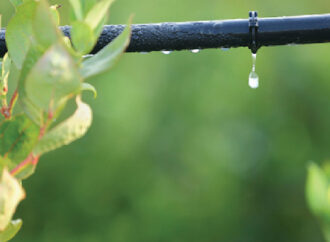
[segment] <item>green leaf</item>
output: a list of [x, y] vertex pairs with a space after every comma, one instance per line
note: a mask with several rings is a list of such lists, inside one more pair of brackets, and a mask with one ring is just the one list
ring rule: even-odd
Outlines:
[[94, 37], [94, 33], [90, 26], [84, 22], [80, 21], [76, 21], [78, 22], [73, 23], [71, 33], [71, 38], [73, 45], [76, 50], [77, 51], [83, 55], [89, 53], [93, 48], [97, 40], [98, 39]]
[[111, 5], [114, 1], [115, 0], [102, 0], [95, 4], [93, 8], [89, 11], [86, 17], [85, 21], [92, 29], [92, 30], [96, 29], [106, 16]]
[[94, 30], [94, 35], [96, 39], [98, 39], [103, 30], [104, 26], [105, 25], [107, 20], [107, 16], [103, 18], [103, 19], [99, 24]]
[[2, 242], [6, 242], [12, 239], [18, 232], [20, 230], [23, 223], [21, 219], [16, 219], [18, 220], [12, 220], [7, 227], [3, 232], [0, 232], [0, 241]]
[[39, 158], [38, 156], [35, 156], [31, 153], [28, 157], [27, 159], [26, 159], [13, 169], [11, 170], [11, 174], [17, 178], [17, 179], [21, 180], [25, 179], [29, 177], [35, 172], [36, 166], [38, 162]]
[[70, 3], [73, 9], [75, 16], [77, 20], [83, 20], [83, 11], [82, 6], [80, 0], [69, 0]]
[[10, 0], [10, 1], [15, 8], [16, 8], [23, 3], [23, 0]]
[[0, 232], [0, 241], [2, 242], [6, 242], [10, 240], [17, 234], [21, 227], [23, 223], [21, 219], [16, 219], [18, 220], [12, 220], [3, 232]]
[[27, 57], [23, 65], [22, 70], [19, 77], [18, 86], [19, 99], [18, 100], [24, 111], [29, 117], [33, 121], [40, 126], [42, 126], [43, 122], [43, 114], [42, 110], [33, 103], [28, 97], [26, 93], [25, 85], [25, 81], [32, 68], [34, 67], [37, 62], [41, 57], [43, 53], [42, 51], [34, 46], [31, 46], [27, 55]]
[[20, 96], [18, 100], [26, 115], [36, 124], [40, 127], [43, 126], [44, 122], [44, 117], [43, 110], [38, 107], [26, 96]]
[[84, 82], [83, 84], [82, 82], [82, 91], [89, 91], [93, 92], [94, 96], [95, 99], [97, 96], [97, 92], [96, 88], [92, 85], [88, 83]]
[[28, 1], [18, 6], [17, 11], [14, 17], [10, 21], [6, 30], [6, 42], [8, 49], [9, 54], [11, 58], [18, 68], [21, 69], [22, 66], [31, 44], [31, 37], [33, 34], [32, 25], [32, 21], [35, 11], [37, 4], [35, 1]]
[[91, 108], [80, 100], [80, 97], [77, 97], [76, 101], [77, 105], [77, 108], [74, 114], [66, 120], [55, 127], [45, 134], [45, 135], [40, 141], [35, 148], [33, 152], [34, 154], [39, 155], [43, 154], [50, 151], [54, 150], [62, 146], [67, 145], [83, 136], [89, 128], [92, 122], [92, 112]]
[[311, 209], [316, 215], [321, 215], [328, 211], [330, 205], [330, 201], [328, 201], [328, 183], [327, 178], [325, 174], [317, 164], [313, 163], [311, 163], [308, 168], [308, 174], [306, 186], [306, 194], [308, 203]]
[[52, 5], [50, 8], [50, 12], [52, 16], [54, 22], [56, 26], [60, 25], [60, 15], [58, 9], [61, 6], [59, 5]]
[[81, 68], [80, 72], [83, 78], [87, 78], [103, 73], [112, 68], [124, 51], [125, 51], [129, 44], [131, 33], [131, 25], [129, 24], [120, 35], [108, 45], [92, 57], [84, 61]]
[[56, 43], [60, 42], [61, 41], [63, 36], [55, 22], [51, 12], [50, 7], [47, 3], [46, 0], [40, 0], [36, 8], [34, 17], [32, 23], [34, 33], [34, 37], [36, 41], [37, 44], [45, 50]]
[[81, 2], [83, 11], [83, 15], [86, 16], [95, 5], [97, 2], [97, 0], [89, 0], [87, 1], [83, 1]]
[[11, 220], [14, 213], [19, 202], [25, 198], [25, 193], [21, 185], [17, 179], [11, 175], [7, 169], [5, 168], [2, 173], [0, 181], [0, 192], [1, 190], [0, 197], [0, 232], [3, 232], [8, 226]]
[[15, 172], [14, 176], [18, 179], [21, 180], [27, 179], [29, 177], [34, 174], [36, 168], [36, 164], [32, 163], [33, 162], [29, 162], [25, 164], [16, 171]]
[[[38, 139], [39, 133], [40, 128], [29, 119], [29, 118], [22, 114], [22, 115], [15, 116], [12, 120], [6, 120], [0, 124], [0, 156], [10, 159], [14, 166], [18, 165], [21, 162], [28, 157], [28, 156], [33, 149]], [[15, 167], [10, 167], [11, 169]]]
[[14, 165], [9, 158], [5, 158], [0, 156], [0, 172], [2, 172], [3, 168], [7, 167], [12, 168], [10, 167], [14, 167]]
[[29, 100], [37, 107], [48, 113], [48, 111], [56, 111], [57, 108], [67, 101], [69, 97], [79, 92], [81, 85], [81, 78], [78, 72], [76, 65], [64, 47], [60, 44], [55, 44], [43, 55], [32, 69], [25, 81], [25, 93]]

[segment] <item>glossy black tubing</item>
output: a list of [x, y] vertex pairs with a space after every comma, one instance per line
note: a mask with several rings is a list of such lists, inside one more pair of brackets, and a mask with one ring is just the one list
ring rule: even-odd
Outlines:
[[[251, 40], [250, 36], [248, 19], [242, 19], [238, 20], [209, 21], [195, 22], [170, 23], [148, 24], [138, 24], [133, 26], [131, 42], [127, 52], [145, 52], [165, 50], [176, 50], [195, 49], [218, 48], [223, 47], [227, 48], [234, 47], [245, 47], [249, 46]], [[257, 37], [258, 47], [267, 46], [294, 44], [323, 43], [330, 42], [330, 14], [312, 15], [288, 17], [264, 18], [259, 18], [259, 27]], [[124, 25], [107, 25], [104, 29], [92, 53], [95, 53], [101, 49], [109, 43], [122, 32]], [[0, 32], [0, 56], [3, 56], [6, 51], [5, 38], [5, 29]], [[69, 26], [60, 27], [64, 33], [69, 36], [70, 30]]]

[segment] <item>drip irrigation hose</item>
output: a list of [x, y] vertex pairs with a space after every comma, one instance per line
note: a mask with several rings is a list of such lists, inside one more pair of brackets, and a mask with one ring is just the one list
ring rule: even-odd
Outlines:
[[[321, 43], [330, 42], [330, 14], [325, 14], [321, 15], [310, 15], [286, 17], [262, 18], [255, 17], [258, 21], [251, 24], [251, 14], [249, 19], [206, 21], [170, 23], [142, 24], [132, 25], [132, 36], [127, 52], [146, 52], [168, 50], [184, 50], [216, 48], [249, 47], [252, 52], [256, 52], [258, 48], [265, 46], [272, 46], [294, 44], [300, 44]], [[123, 25], [106, 25], [94, 49], [91, 54], [95, 54], [108, 44], [122, 32], [125, 26]], [[0, 33], [0, 56], [3, 56], [7, 51], [5, 40], [5, 28]], [[61, 29], [65, 35], [70, 36], [70, 26], [62, 26]], [[251, 37], [251, 31], [252, 29], [257, 30], [257, 36]], [[254, 43], [250, 41], [258, 41]]]

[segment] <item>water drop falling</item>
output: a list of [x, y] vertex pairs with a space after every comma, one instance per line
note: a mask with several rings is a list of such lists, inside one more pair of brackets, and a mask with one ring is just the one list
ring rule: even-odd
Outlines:
[[166, 55], [168, 55], [172, 53], [172, 51], [164, 50], [161, 52]]
[[257, 74], [255, 73], [257, 72], [251, 72], [249, 76], [249, 86], [254, 89], [258, 88], [259, 86], [259, 78]]
[[254, 89], [258, 88], [259, 86], [259, 78], [255, 70], [256, 70], [256, 56], [257, 56], [256, 54], [252, 54], [252, 62], [253, 60], [252, 70], [249, 76], [249, 86]]
[[200, 49], [192, 49], [191, 52], [194, 53], [199, 53], [200, 51]]

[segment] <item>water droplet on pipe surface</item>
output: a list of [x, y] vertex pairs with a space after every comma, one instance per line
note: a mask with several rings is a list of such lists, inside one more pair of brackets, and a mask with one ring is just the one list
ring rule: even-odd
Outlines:
[[223, 51], [229, 51], [230, 49], [231, 48], [226, 48], [224, 47], [220, 49]]
[[191, 52], [194, 53], [199, 53], [200, 51], [200, 49], [192, 49]]
[[166, 55], [168, 55], [172, 53], [172, 51], [164, 50], [161, 52]]

